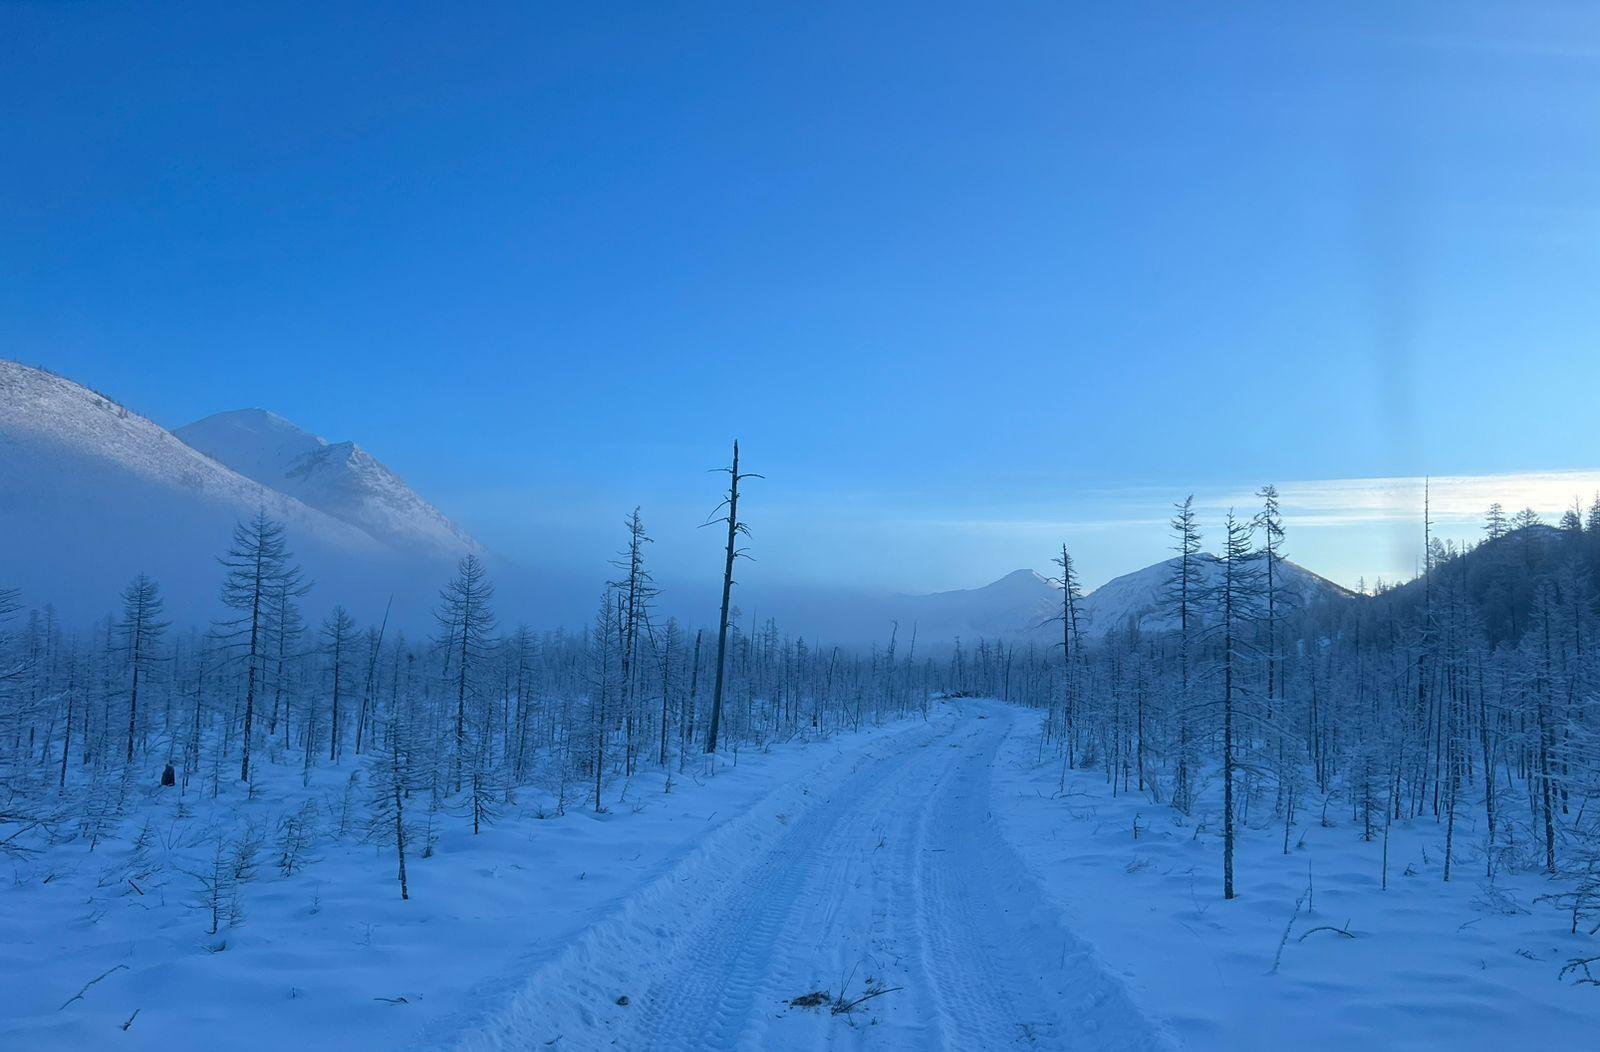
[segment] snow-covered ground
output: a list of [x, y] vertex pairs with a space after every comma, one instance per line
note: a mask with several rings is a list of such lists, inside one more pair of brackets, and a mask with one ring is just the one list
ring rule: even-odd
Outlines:
[[[975, 1050], [1007, 1048], [1152, 1049], [1167, 1044], [1131, 1003], [1123, 984], [1048, 906], [992, 820], [990, 775], [1018, 712], [1005, 706], [957, 702], [941, 705], [931, 721], [880, 738], [820, 778], [763, 802], [666, 879], [570, 944], [560, 956], [535, 972], [503, 1012], [460, 1042], [463, 1051], [549, 1047], [681, 1050], [850, 1048]], [[790, 1003], [811, 995], [809, 1008]]]
[[[1325, 825], [1320, 795], [1303, 811], [1284, 855], [1282, 823], [1271, 820], [1271, 799], [1260, 809], [1266, 824], [1244, 830], [1237, 859], [1238, 899], [1221, 900], [1220, 807], [1214, 785], [1192, 821], [1135, 793], [1113, 797], [1101, 771], [1070, 772], [1062, 795], [1060, 763], [1039, 761], [1039, 715], [1024, 714], [999, 754], [993, 803], [1005, 836], [1040, 881], [1066, 926], [1100, 950], [1126, 979], [1139, 1006], [1186, 1048], [1210, 1050], [1594, 1048], [1600, 1040], [1600, 990], [1558, 977], [1564, 961], [1600, 952], [1594, 937], [1570, 934], [1570, 916], [1534, 899], [1559, 888], [1537, 874], [1502, 874], [1491, 888], [1483, 878], [1481, 815], [1459, 818], [1452, 882], [1441, 881], [1445, 828], [1429, 819], [1396, 824], [1390, 833], [1388, 889], [1382, 889], [1383, 844], [1364, 841], [1344, 802], [1330, 802]], [[1310, 883], [1312, 891], [1297, 917], [1295, 904]]]
[[[197, 782], [181, 800], [174, 790], [140, 790], [152, 829], [145, 863], [133, 858], [143, 819], [138, 812], [91, 853], [81, 838], [4, 868], [0, 891], [0, 1050], [133, 1049], [433, 1049], [489, 1019], [580, 934], [617, 915], [629, 916], [641, 891], [688, 865], [704, 871], [720, 852], [805, 802], [809, 785], [831, 785], [908, 731], [904, 724], [808, 744], [792, 743], [722, 763], [714, 777], [679, 777], [668, 795], [658, 774], [638, 778], [606, 815], [595, 815], [578, 799], [563, 817], [534, 817], [550, 801], [525, 792], [517, 806], [475, 838], [467, 818], [442, 814], [433, 858], [410, 858], [411, 901], [399, 900], [393, 851], [355, 842], [365, 798], [352, 793], [351, 836], [337, 839], [351, 766], [318, 772], [310, 794], [320, 801], [322, 832], [313, 863], [285, 878], [275, 866], [277, 819], [296, 812], [305, 796], [297, 770], [273, 766], [253, 801], [227, 786], [217, 801]], [[212, 937], [191, 873], [210, 863], [209, 830], [237, 832], [250, 821], [266, 834], [254, 881], [243, 887], [243, 922]], [[112, 970], [69, 1005], [81, 986]]]
[[464, 818], [444, 815], [433, 857], [412, 860], [412, 901], [397, 899], [391, 852], [337, 838], [348, 768], [313, 784], [325, 825], [316, 860], [289, 878], [276, 871], [271, 834], [243, 897], [244, 921], [209, 937], [190, 873], [208, 860], [207, 829], [270, 826], [304, 797], [297, 778], [266, 786], [256, 799], [148, 790], [151, 831], [138, 853], [140, 817], [91, 853], [81, 838], [11, 867], [0, 893], [0, 1049], [146, 1048], [551, 1049], [1261, 1049], [1590, 1047], [1600, 1019], [1600, 993], [1557, 978], [1562, 961], [1594, 948], [1537, 896], [1552, 889], [1540, 877], [1506, 876], [1486, 890], [1467, 846], [1452, 884], [1439, 880], [1442, 830], [1427, 821], [1394, 828], [1388, 891], [1380, 889], [1381, 843], [1365, 843], [1337, 806], [1309, 808], [1284, 855], [1281, 825], [1248, 829], [1240, 845], [1240, 899], [1222, 902], [1215, 821], [1201, 828], [1134, 794], [1113, 798], [1098, 771], [1068, 773], [1039, 755], [1039, 713], [964, 699], [938, 703], [931, 716], [807, 745], [783, 745], [664, 792], [659, 777], [638, 779], [610, 812], [536, 819], [531, 795], [478, 838]]

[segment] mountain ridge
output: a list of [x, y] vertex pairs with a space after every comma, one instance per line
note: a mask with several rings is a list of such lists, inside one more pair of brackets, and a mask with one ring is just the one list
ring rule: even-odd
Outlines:
[[[983, 586], [916, 595], [894, 596], [895, 616], [918, 623], [919, 631], [936, 637], [1047, 638], [1056, 631], [1049, 623], [1060, 614], [1061, 588], [1059, 581], [1027, 568], [1013, 571]], [[1161, 595], [1178, 557], [1172, 557], [1115, 577], [1085, 594], [1080, 607], [1080, 631], [1095, 640], [1135, 623], [1144, 634], [1170, 631], [1176, 626], [1162, 608]], [[1282, 560], [1283, 588], [1291, 603], [1302, 604], [1356, 595], [1352, 591], [1289, 560]], [[1222, 562], [1212, 553], [1199, 553], [1202, 588], [1213, 584]]]
[[267, 410], [254, 408], [220, 412], [172, 431], [183, 442], [226, 467], [367, 532], [380, 541], [402, 548], [416, 546], [455, 556], [469, 552], [483, 554], [479, 543], [362, 447], [352, 441], [330, 442]]
[[221, 577], [214, 557], [226, 551], [234, 524], [263, 510], [286, 525], [292, 549], [322, 595], [379, 614], [391, 589], [424, 612], [455, 561], [439, 548], [407, 549], [381, 540], [368, 530], [239, 473], [181, 440], [172, 432], [107, 395], [52, 372], [0, 358], [0, 550], [27, 555], [8, 561], [5, 585], [19, 587], [28, 603], [53, 603], [73, 617], [97, 616], [114, 606], [119, 589], [138, 572], [150, 574], [170, 597], [169, 614], [199, 620], [214, 610]]
[[[11, 577], [36, 602], [68, 602], [74, 592], [93, 595], [92, 613], [109, 608], [122, 584], [136, 572], [149, 572], [175, 594], [215, 604], [216, 566], [204, 553], [222, 553], [234, 523], [263, 509], [289, 527], [292, 546], [334, 599], [381, 609], [391, 584], [426, 608], [460, 554], [484, 551], [474, 539], [354, 441], [331, 442], [264, 408], [228, 410], [170, 431], [99, 391], [47, 371], [0, 359], [0, 494], [0, 549], [38, 553]], [[897, 623], [936, 646], [960, 637], [1053, 639], [1049, 621], [1059, 613], [1060, 584], [1033, 569], [1021, 568], [979, 587], [915, 595], [836, 594], [826, 604], [770, 591], [759, 600], [784, 612], [799, 631], [866, 643], [885, 637]], [[1095, 639], [1131, 623], [1148, 633], [1170, 629], [1158, 599], [1173, 562], [1170, 558], [1113, 579], [1086, 594], [1083, 607], [1085, 633]], [[1285, 560], [1286, 584], [1299, 601], [1349, 595], [1348, 590]], [[509, 596], [531, 590], [531, 577], [504, 563]], [[1215, 571], [1215, 556], [1201, 556], [1203, 572]]]

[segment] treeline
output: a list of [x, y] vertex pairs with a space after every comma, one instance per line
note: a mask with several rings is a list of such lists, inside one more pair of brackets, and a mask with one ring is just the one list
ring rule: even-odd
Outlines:
[[[428, 639], [409, 639], [383, 619], [363, 626], [333, 600], [317, 609], [313, 587], [296, 566], [284, 527], [263, 514], [237, 525], [219, 566], [219, 617], [209, 628], [176, 630], [165, 616], [159, 583], [140, 574], [122, 592], [120, 610], [84, 631], [62, 625], [48, 606], [19, 617], [15, 593], [0, 593], [0, 853], [24, 854], [61, 839], [82, 838], [92, 849], [166, 782], [176, 794], [255, 794], [262, 779], [298, 778], [307, 786], [327, 768], [351, 772], [337, 826], [393, 848], [400, 894], [407, 895], [406, 855], [431, 852], [440, 823], [459, 820], [478, 832], [525, 792], [556, 814], [577, 806], [605, 812], [642, 772], [666, 791], [710, 754], [727, 755], [927, 710], [931, 667], [896, 630], [884, 647], [848, 651], [785, 635], [773, 621], [746, 627], [731, 600], [734, 566], [748, 531], [739, 517], [737, 449], [720, 517], [729, 530], [721, 618], [708, 628], [688, 628], [655, 612], [659, 596], [648, 563], [649, 537], [637, 508], [619, 533], [620, 551], [591, 623], [578, 631], [542, 631], [499, 623], [491, 579], [481, 561], [469, 554], [441, 590]], [[313, 815], [280, 821], [285, 870], [293, 870]]]
[[219, 567], [219, 619], [208, 629], [175, 630], [164, 617], [158, 583], [138, 576], [124, 589], [120, 611], [83, 631], [61, 625], [48, 607], [22, 614], [12, 593], [0, 598], [0, 852], [16, 854], [65, 837], [97, 844], [166, 775], [178, 793], [253, 793], [261, 777], [312, 779], [328, 769], [349, 773], [338, 828], [393, 848], [402, 895], [406, 854], [427, 854], [445, 821], [480, 829], [528, 792], [551, 811], [610, 808], [641, 774], [665, 791], [713, 750], [724, 755], [922, 712], [940, 695], [992, 696], [1044, 710], [1044, 740], [1063, 767], [1097, 771], [1116, 792], [1140, 792], [1218, 833], [1226, 897], [1249, 879], [1234, 868], [1241, 829], [1280, 828], [1285, 852], [1304, 818], [1346, 814], [1366, 840], [1385, 842], [1395, 821], [1437, 821], [1444, 838], [1443, 879], [1533, 870], [1564, 878], [1551, 891], [1575, 929], [1600, 925], [1600, 626], [1600, 503], [1550, 524], [1491, 508], [1481, 542], [1462, 546], [1425, 535], [1425, 570], [1408, 584], [1301, 608], [1283, 580], [1288, 533], [1270, 485], [1252, 517], [1228, 516], [1208, 549], [1191, 499], [1175, 507], [1172, 561], [1160, 605], [1172, 630], [1145, 634], [1137, 623], [1088, 628], [1069, 547], [1058, 551], [1060, 601], [1049, 643], [1019, 639], [918, 642], [914, 626], [891, 626], [882, 646], [846, 649], [784, 634], [773, 621], [746, 626], [730, 599], [743, 536], [735, 459], [720, 519], [728, 533], [720, 620], [697, 628], [658, 615], [646, 528], [637, 509], [622, 525], [613, 575], [588, 626], [570, 632], [501, 625], [485, 567], [469, 555], [442, 589], [428, 638], [408, 639], [383, 620], [362, 626], [333, 601], [318, 609], [281, 526], [262, 516], [239, 525]]
[[[142, 577], [128, 585], [121, 613], [82, 633], [65, 629], [47, 608], [29, 614], [5, 640], [3, 734], [6, 820], [58, 836], [85, 814], [100, 828], [169, 768], [178, 788], [216, 795], [288, 767], [307, 782], [321, 766], [360, 768], [373, 784], [373, 807], [386, 813], [373, 835], [405, 837], [387, 821], [387, 812], [412, 806], [432, 820], [458, 800], [476, 830], [521, 786], [546, 792], [557, 812], [576, 805], [605, 811], [621, 784], [645, 769], [665, 773], [667, 782], [702, 758], [710, 732], [716, 634], [652, 616], [653, 590], [641, 558], [601, 599], [593, 623], [581, 631], [496, 630], [492, 585], [476, 557], [467, 556], [439, 600], [435, 637], [414, 641], [381, 625], [360, 626], [338, 605], [313, 626], [302, 615], [303, 593], [283, 550], [261, 562], [262, 595], [215, 629], [174, 632], [164, 620], [157, 583]], [[800, 736], [820, 736], [924, 708], [929, 694], [908, 646], [849, 652], [784, 636], [773, 621], [747, 632], [733, 609], [729, 627], [719, 749], [732, 754]], [[260, 518], [240, 528], [248, 551], [276, 548], [282, 528]], [[14, 827], [6, 843], [19, 850], [28, 842]]]
[[[1285, 853], [1304, 814], [1347, 814], [1365, 839], [1386, 842], [1392, 822], [1437, 821], [1444, 839], [1442, 879], [1492, 879], [1504, 871], [1540, 871], [1559, 878], [1548, 899], [1568, 912], [1573, 930], [1600, 931], [1600, 626], [1600, 499], [1584, 514], [1576, 507], [1552, 527], [1530, 510], [1508, 517], [1498, 505], [1490, 509], [1481, 542], [1460, 546], [1425, 533], [1426, 567], [1416, 580], [1367, 596], [1334, 599], [1301, 609], [1283, 587], [1284, 526], [1275, 489], [1267, 486], [1259, 512], [1247, 520], [1230, 514], [1221, 525], [1216, 561], [1202, 557], [1201, 530], [1190, 500], [1177, 505], [1172, 527], [1174, 557], [1162, 604], [1176, 631], [1142, 636], [1136, 624], [1113, 626], [1104, 639], [1086, 646], [1069, 552], [1061, 552], [1063, 593], [1045, 733], [1064, 766], [1100, 770], [1116, 792], [1138, 792], [1219, 828], [1226, 898], [1248, 877], [1235, 872], [1236, 838], [1242, 826], [1280, 826]], [[962, 681], [978, 691], [1002, 693], [1006, 666], [985, 657]], [[1384, 887], [1389, 879], [1387, 851], [1381, 855]]]

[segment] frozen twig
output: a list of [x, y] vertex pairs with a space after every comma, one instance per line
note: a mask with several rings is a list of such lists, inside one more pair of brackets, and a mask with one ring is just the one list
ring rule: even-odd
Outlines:
[[1342, 928], [1329, 925], [1315, 927], [1302, 933], [1297, 940], [1297, 942], [1302, 942], [1310, 935], [1322, 931], [1329, 931], [1350, 939], [1356, 938], [1355, 934], [1349, 930], [1349, 921], [1347, 920], [1346, 925]]
[[833, 1015], [847, 1015], [864, 1003], [878, 996], [891, 992], [902, 990], [904, 987], [874, 987], [855, 999], [836, 1003], [831, 1010]]
[[59, 1007], [58, 1011], [63, 1010], [72, 1003], [83, 998], [86, 992], [94, 985], [119, 970], [123, 970], [128, 967], [124, 964], [118, 964], [86, 983], [74, 996], [70, 998]]
[[1294, 909], [1287, 923], [1272, 964], [1269, 974], [1276, 974], [1279, 968], [1283, 951], [1288, 941], [1293, 922], [1299, 915], [1309, 892], [1309, 888], [1297, 898]]

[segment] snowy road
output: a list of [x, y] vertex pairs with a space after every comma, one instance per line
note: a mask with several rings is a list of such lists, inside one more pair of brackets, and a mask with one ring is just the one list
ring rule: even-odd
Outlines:
[[[465, 1041], [466, 1048], [781, 1049], [862, 1048], [887, 1049], [1155, 1049], [1165, 1044], [1091, 952], [1060, 924], [997, 831], [990, 809], [990, 771], [1014, 716], [1004, 705], [969, 705], [846, 757], [819, 782], [759, 808], [675, 874], [642, 892], [532, 979], [509, 1012]], [[882, 989], [849, 1013], [789, 1006], [789, 1000], [818, 990], [847, 1001]]]

